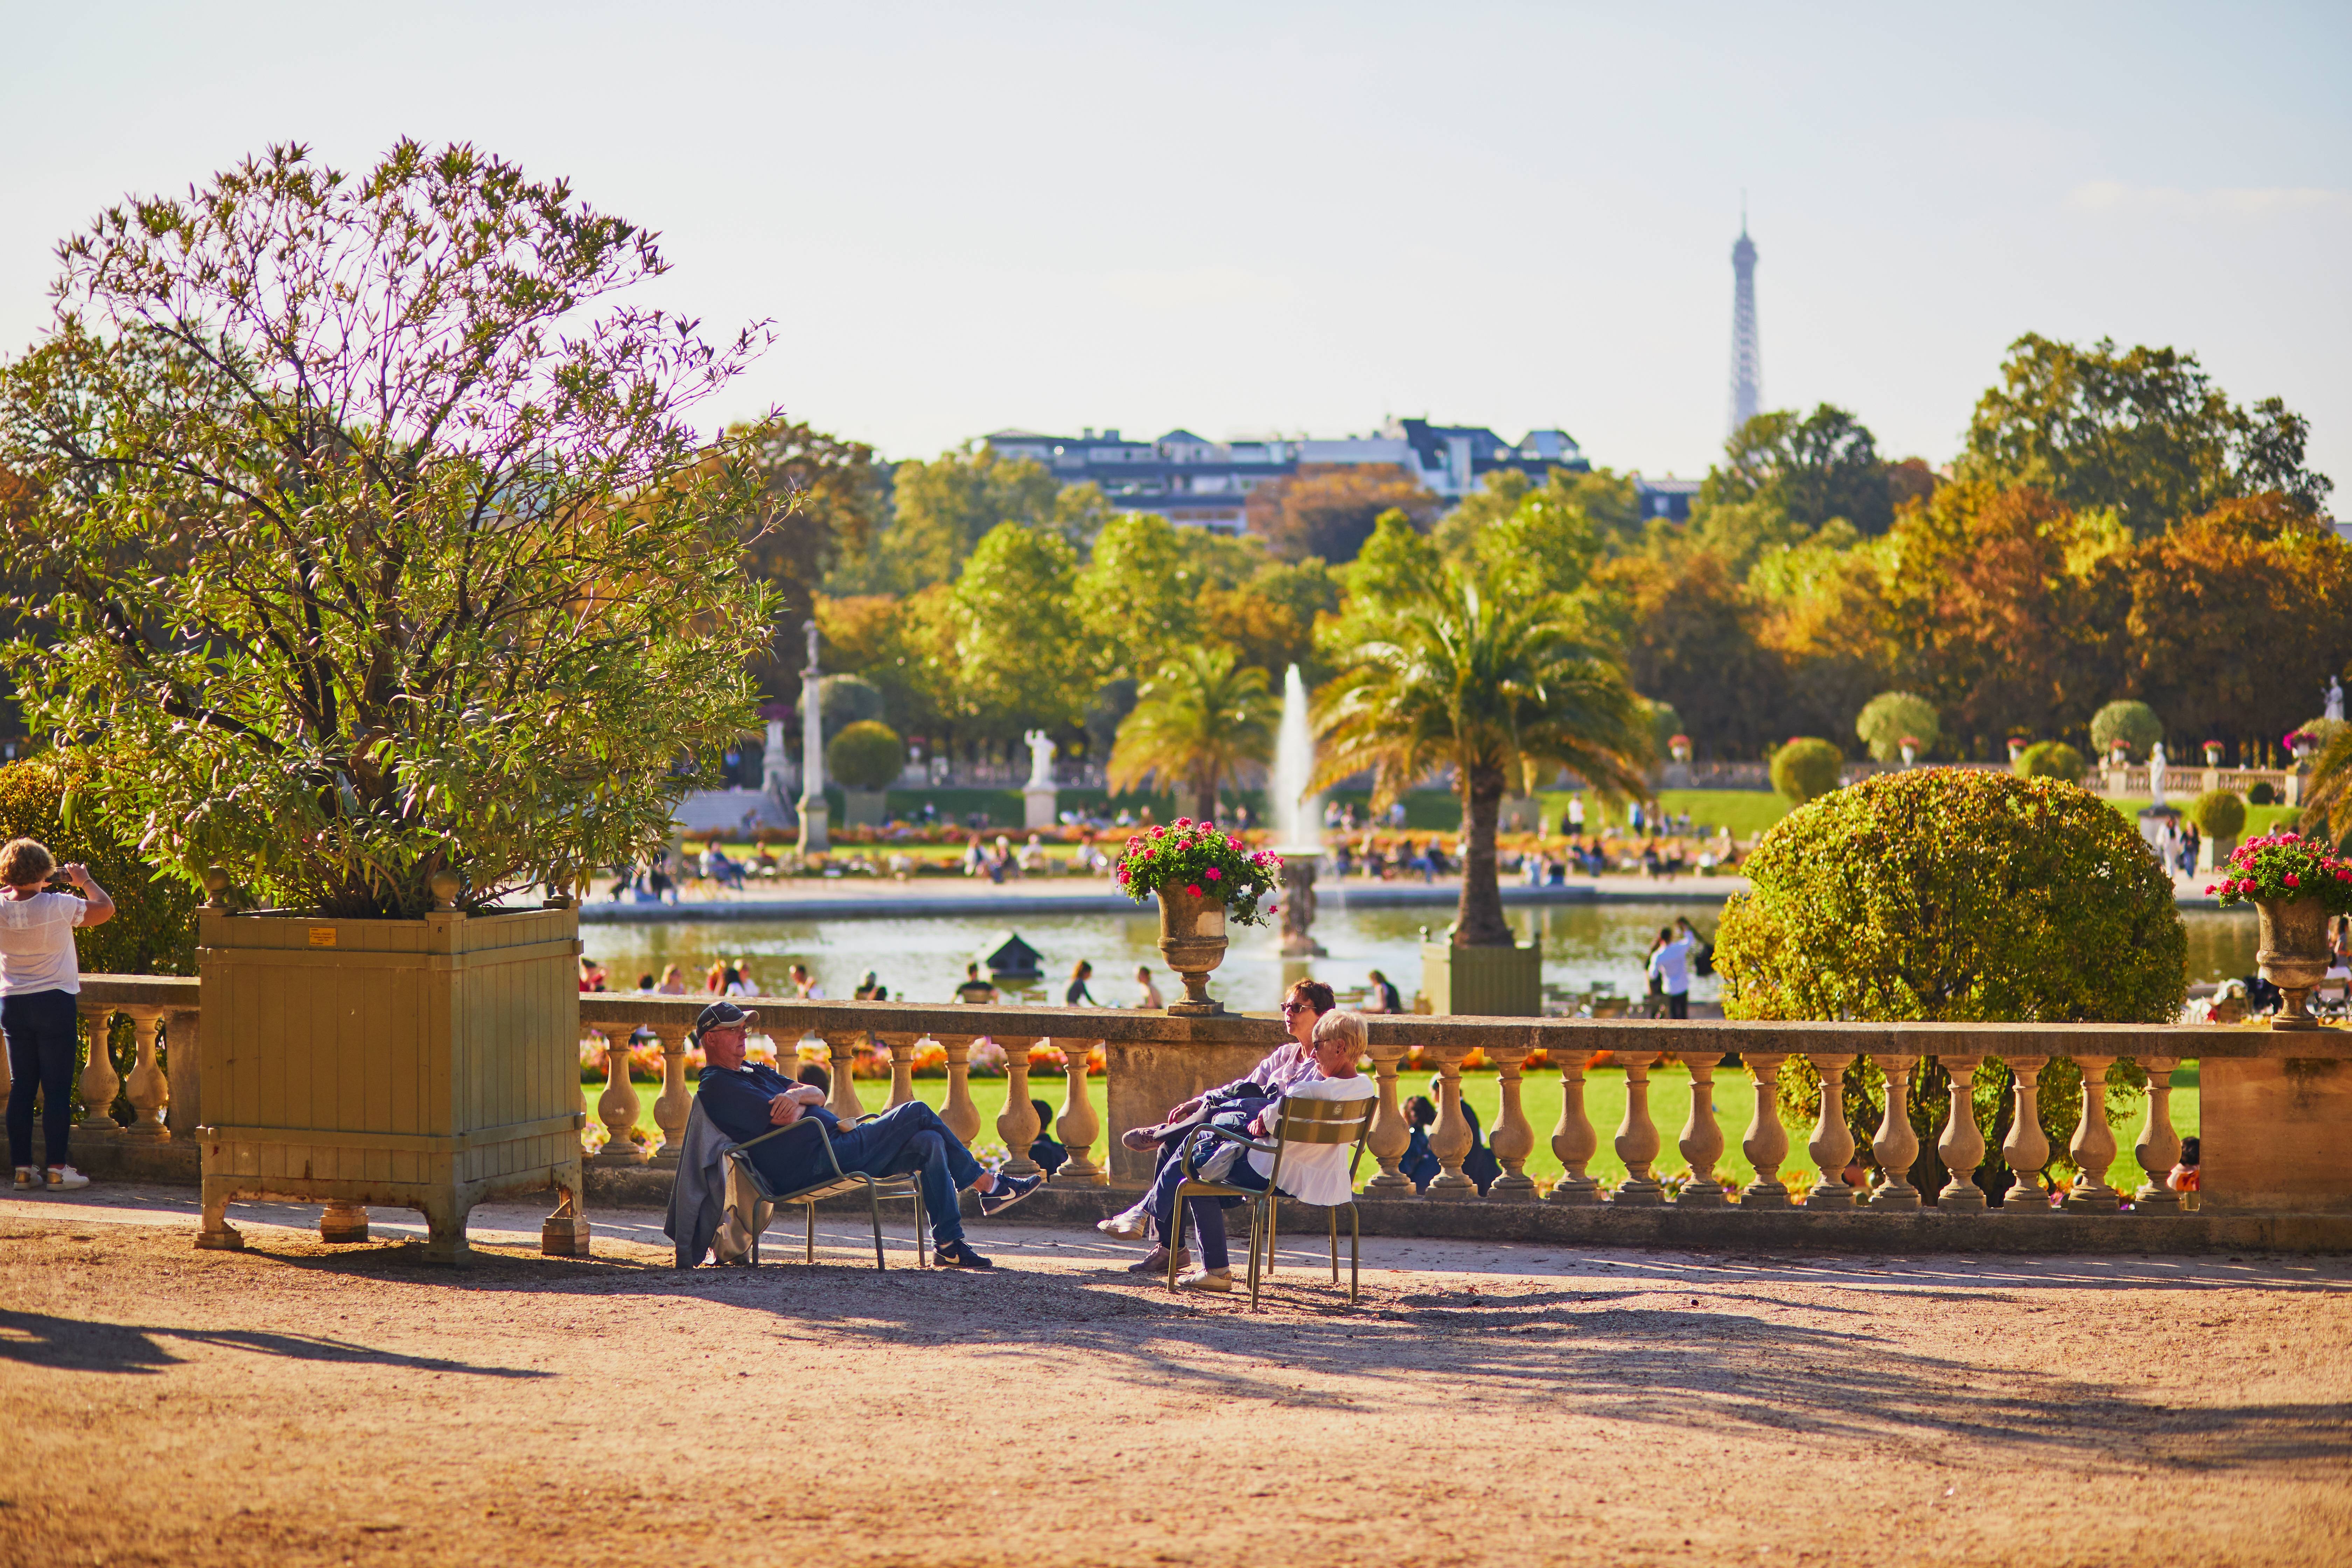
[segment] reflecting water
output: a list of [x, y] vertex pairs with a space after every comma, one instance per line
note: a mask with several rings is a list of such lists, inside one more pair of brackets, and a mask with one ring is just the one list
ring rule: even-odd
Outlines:
[[[1045, 955], [1045, 980], [1005, 988], [1012, 998], [1059, 1002], [1075, 962], [1093, 963], [1092, 995], [1104, 1004], [1131, 1005], [1135, 967], [1149, 964], [1165, 993], [1175, 988], [1156, 947], [1157, 918], [1147, 905], [1131, 915], [1024, 916], [1007, 923], [976, 917], [585, 927], [586, 951], [607, 965], [616, 989], [677, 963], [698, 991], [703, 972], [713, 961], [745, 959], [762, 990], [784, 990], [786, 965], [807, 963], [827, 996], [846, 998], [870, 968], [896, 999], [950, 1001], [966, 963], [992, 947], [1012, 928]], [[1229, 1007], [1270, 1011], [1289, 982], [1312, 974], [1346, 992], [1363, 985], [1368, 970], [1380, 967], [1408, 997], [1419, 986], [1422, 931], [1442, 931], [1451, 919], [1451, 909], [1352, 910], [1327, 897], [1314, 929], [1328, 957], [1285, 961], [1277, 952], [1278, 928], [1235, 929], [1234, 944], [1210, 987]], [[1628, 996], [1644, 994], [1643, 963], [1652, 938], [1682, 913], [1711, 935], [1717, 911], [1705, 906], [1609, 904], [1515, 910], [1510, 915], [1522, 941], [1540, 939], [1547, 987], [1585, 993], [1605, 984]], [[2191, 981], [2219, 980], [2252, 972], [2256, 938], [2252, 914], [2184, 910]], [[1693, 999], [1714, 1002], [1719, 992], [1714, 977], [1694, 977]]]

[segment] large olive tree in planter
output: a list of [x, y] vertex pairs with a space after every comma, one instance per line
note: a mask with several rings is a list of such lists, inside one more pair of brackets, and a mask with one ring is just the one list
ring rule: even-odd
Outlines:
[[128, 201], [61, 246], [55, 321], [42, 342], [0, 373], [0, 457], [32, 499], [10, 509], [11, 555], [47, 573], [17, 604], [26, 633], [9, 651], [32, 724], [73, 738], [103, 761], [83, 803], [172, 874], [212, 891], [198, 940], [205, 990], [205, 1245], [236, 1246], [226, 1200], [266, 1193], [331, 1203], [330, 1230], [362, 1236], [364, 1203], [422, 1208], [436, 1257], [462, 1255], [466, 1209], [492, 1193], [558, 1185], [551, 1248], [584, 1247], [578, 1211], [576, 913], [568, 896], [591, 867], [631, 858], [664, 837], [696, 743], [751, 721], [745, 658], [764, 643], [770, 606], [737, 567], [752, 476], [730, 446], [705, 447], [684, 416], [761, 346], [755, 332], [714, 348], [688, 323], [609, 299], [666, 268], [651, 235], [473, 149], [401, 143], [364, 176], [330, 171], [299, 147], [276, 148], [179, 198]]

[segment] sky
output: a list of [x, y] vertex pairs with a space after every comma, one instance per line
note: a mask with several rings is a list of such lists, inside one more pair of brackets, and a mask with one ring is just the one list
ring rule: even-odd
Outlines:
[[1744, 198], [1756, 244], [1766, 406], [1843, 405], [1874, 429], [1884, 453], [1949, 460], [2009, 342], [2025, 332], [2190, 350], [2239, 402], [2276, 395], [2313, 421], [2312, 462], [2352, 489], [2352, 6], [1505, 5], [6, 5], [0, 99], [0, 353], [17, 353], [45, 328], [53, 246], [126, 193], [176, 193], [274, 142], [302, 141], [336, 167], [363, 170], [399, 136], [475, 142], [661, 234], [673, 269], [637, 298], [702, 319], [709, 336], [772, 319], [777, 345], [704, 411], [707, 425], [776, 409], [898, 458], [928, 457], [995, 428], [1342, 436], [1406, 415], [1496, 428], [1565, 427], [1596, 463], [1651, 474], [1703, 474], [1727, 434], [1733, 245]]

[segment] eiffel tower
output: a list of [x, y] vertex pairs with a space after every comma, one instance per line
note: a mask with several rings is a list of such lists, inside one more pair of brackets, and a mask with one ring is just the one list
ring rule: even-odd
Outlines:
[[1731, 363], [1729, 432], [1734, 434], [1761, 409], [1760, 354], [1755, 291], [1756, 246], [1747, 233], [1745, 204], [1743, 199], [1741, 233], [1731, 253], [1736, 276]]

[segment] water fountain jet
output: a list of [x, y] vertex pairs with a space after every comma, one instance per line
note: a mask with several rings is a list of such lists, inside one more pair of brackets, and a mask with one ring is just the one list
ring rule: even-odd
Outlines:
[[1306, 687], [1298, 666], [1287, 667], [1274, 775], [1275, 849], [1284, 861], [1281, 952], [1287, 957], [1320, 957], [1327, 951], [1310, 936], [1317, 899], [1313, 885], [1322, 851], [1319, 803], [1307, 794], [1315, 765]]

